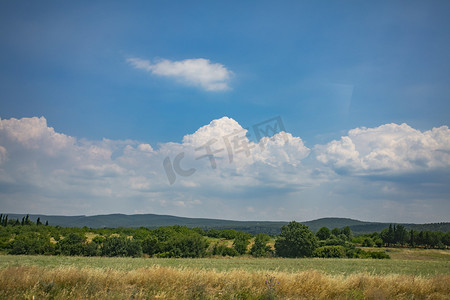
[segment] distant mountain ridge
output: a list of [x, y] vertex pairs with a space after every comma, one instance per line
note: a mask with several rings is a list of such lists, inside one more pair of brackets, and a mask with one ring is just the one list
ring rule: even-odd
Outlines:
[[[205, 230], [212, 229], [234, 229], [249, 232], [254, 234], [262, 232], [270, 234], [278, 234], [282, 226], [288, 224], [288, 222], [276, 221], [241, 221], [201, 218], [192, 218], [167, 215], [147, 214], [136, 214], [132, 215], [120, 214], [115, 214], [86, 216], [82, 215], [76, 216], [56, 216], [48, 215], [30, 214], [29, 216], [32, 221], [36, 221], [38, 217], [44, 224], [47, 220], [50, 225], [66, 227], [114, 228], [119, 227], [127, 227], [134, 228], [143, 227], [154, 228], [177, 225], [191, 227], [189, 228], [199, 227]], [[300, 222], [308, 227], [315, 232], [322, 227], [328, 227], [329, 229], [338, 228], [349, 226], [356, 235], [367, 233], [378, 232], [388, 227], [390, 223], [373, 222], [369, 222], [346, 218], [321, 218], [312, 221]], [[415, 230], [422, 231], [426, 230], [433, 231], [441, 231], [446, 232], [450, 231], [450, 222], [442, 223], [416, 224], [394, 223], [404, 225], [407, 230]], [[10, 219], [21, 219], [27, 214], [7, 214]]]

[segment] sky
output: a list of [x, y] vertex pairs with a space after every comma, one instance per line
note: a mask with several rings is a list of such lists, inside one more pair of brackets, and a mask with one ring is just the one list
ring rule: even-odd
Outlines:
[[1, 1], [0, 7], [0, 210], [4, 213], [33, 213], [59, 215], [75, 215], [155, 213], [181, 216], [243, 220], [311, 220], [323, 217], [345, 217], [368, 221], [421, 223], [450, 221], [450, 27], [449, 1], [241, 1]]

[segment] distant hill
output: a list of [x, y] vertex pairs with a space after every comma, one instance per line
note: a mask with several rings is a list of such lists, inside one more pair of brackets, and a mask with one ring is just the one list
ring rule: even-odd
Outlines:
[[[44, 224], [47, 220], [50, 225], [66, 227], [114, 228], [119, 227], [125, 227], [136, 228], [140, 227], [157, 228], [163, 226], [170, 226], [177, 225], [191, 227], [189, 228], [199, 227], [205, 230], [212, 229], [234, 229], [249, 232], [254, 234], [262, 232], [270, 234], [278, 234], [282, 226], [288, 224], [288, 222], [256, 221], [239, 221], [215, 219], [178, 217], [177, 216], [150, 214], [138, 214], [134, 215], [116, 214], [88, 216], [66, 216], [34, 215], [30, 214], [29, 216], [32, 221], [36, 221], [38, 217]], [[328, 227], [329, 229], [338, 228], [349, 226], [355, 235], [367, 233], [378, 232], [388, 227], [390, 223], [368, 222], [345, 218], [323, 218], [300, 223], [307, 225], [314, 232], [323, 227]], [[450, 231], [450, 223], [415, 224], [402, 224], [409, 230], [413, 229], [418, 230], [441, 231], [446, 232]], [[23, 214], [8, 214], [9, 218], [20, 219], [26, 215]]]

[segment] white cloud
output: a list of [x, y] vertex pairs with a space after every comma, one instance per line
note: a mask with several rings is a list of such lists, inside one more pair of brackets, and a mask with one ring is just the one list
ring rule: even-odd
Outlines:
[[[429, 175], [426, 180], [413, 178], [417, 182], [392, 182], [372, 181], [368, 188], [365, 184], [368, 177], [340, 176], [324, 165], [352, 174], [361, 175], [416, 172], [420, 170], [449, 170], [450, 132], [447, 127], [435, 128], [429, 131], [421, 132], [406, 125], [387, 124], [376, 128], [359, 128], [350, 131], [346, 137], [315, 148], [318, 160], [306, 159], [310, 152], [301, 139], [286, 132], [280, 132], [271, 137], [262, 138], [259, 145], [245, 137], [249, 132], [233, 119], [226, 117], [215, 120], [183, 138], [182, 143], [164, 143], [155, 148], [148, 144], [130, 140], [81, 140], [57, 132], [47, 125], [46, 118], [31, 118], [0, 120], [0, 206], [4, 211], [55, 214], [132, 213], [137, 210], [142, 212], [202, 217], [242, 219], [265, 219], [304, 220], [337, 214], [336, 206], [353, 209], [341, 210], [342, 216], [357, 217], [368, 201], [394, 201], [401, 207], [406, 199], [414, 199], [417, 209], [418, 221], [425, 201], [430, 206], [426, 218], [440, 215], [441, 211], [429, 203], [444, 203], [450, 192], [447, 186], [448, 172], [438, 180]], [[195, 169], [194, 173], [184, 177], [172, 169], [176, 177], [176, 182], [170, 186], [163, 162], [168, 156], [173, 167], [175, 157], [181, 153], [185, 154], [179, 164], [182, 170]], [[214, 139], [211, 148], [215, 152], [216, 168], [212, 168], [203, 146]], [[384, 208], [380, 206], [371, 220], [375, 220]], [[374, 210], [366, 210], [363, 215], [369, 219]], [[412, 214], [416, 208], [409, 208]]]
[[397, 174], [450, 168], [450, 129], [445, 126], [422, 132], [411, 127], [406, 124], [387, 124], [374, 128], [357, 128], [349, 131], [348, 136], [344, 136], [339, 141], [334, 140], [326, 145], [316, 146], [317, 159], [339, 171], [363, 175], [390, 174]]
[[179, 61], [173, 61], [165, 59], [151, 63], [150, 61], [138, 58], [128, 58], [127, 62], [137, 69], [141, 69], [156, 75], [175, 78], [187, 84], [201, 87], [208, 91], [221, 91], [229, 89], [229, 85], [228, 84], [233, 73], [221, 64], [210, 62], [210, 60], [202, 58], [192, 59], [187, 59]]
[[4, 147], [0, 146], [0, 165], [7, 160], [7, 151]]
[[34, 117], [32, 118], [26, 118], [18, 119], [12, 118], [8, 120], [0, 120], [0, 138], [7, 139], [28, 149], [40, 149], [48, 154], [53, 155], [59, 152], [63, 149], [70, 147], [75, 143], [75, 139], [59, 133], [56, 133], [52, 127], [48, 127], [46, 119], [43, 117], [38, 118]]

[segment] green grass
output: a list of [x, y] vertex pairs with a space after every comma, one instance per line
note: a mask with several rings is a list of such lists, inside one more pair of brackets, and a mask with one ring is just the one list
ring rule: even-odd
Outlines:
[[248, 271], [277, 271], [293, 273], [309, 270], [318, 270], [327, 274], [346, 275], [361, 273], [367, 273], [375, 275], [403, 274], [429, 276], [443, 274], [450, 275], [450, 261], [416, 260], [403, 260], [347, 259], [313, 259], [309, 258], [301, 259], [263, 258], [258, 259], [250, 258], [205, 258], [199, 259], [125, 258], [87, 257], [43, 256], [24, 256], [0, 255], [0, 268], [5, 268], [13, 266], [37, 266], [49, 268], [65, 267], [69, 266], [77, 268], [108, 268], [118, 270], [128, 271], [144, 267], [158, 266], [185, 269], [193, 269], [212, 270], [223, 272], [238, 269]]

